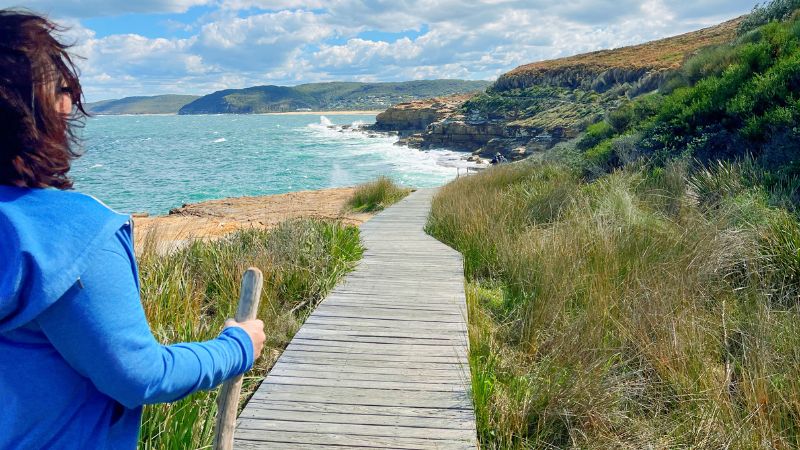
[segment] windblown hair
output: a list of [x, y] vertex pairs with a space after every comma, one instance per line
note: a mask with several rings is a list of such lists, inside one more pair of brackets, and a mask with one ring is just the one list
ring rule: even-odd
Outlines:
[[[77, 149], [78, 141], [73, 129], [82, 124], [82, 119], [88, 115], [83, 107], [81, 89], [76, 68], [68, 51], [70, 46], [60, 42], [54, 35], [65, 30], [45, 18], [26, 11], [12, 10], [0, 10], [0, 184], [22, 187], [70, 189], [73, 183], [67, 175], [72, 160], [79, 156]], [[63, 87], [69, 88], [75, 108], [68, 118], [58, 111], [56, 90]]]

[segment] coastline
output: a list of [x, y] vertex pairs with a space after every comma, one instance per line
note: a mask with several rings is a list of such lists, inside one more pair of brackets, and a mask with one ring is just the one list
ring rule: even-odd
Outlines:
[[137, 255], [141, 255], [145, 248], [153, 246], [157, 253], [164, 254], [185, 246], [196, 240], [209, 240], [218, 239], [236, 231], [249, 228], [270, 229], [287, 220], [306, 218], [338, 220], [346, 224], [358, 226], [366, 221], [374, 215], [369, 213], [357, 213], [345, 211], [345, 205], [357, 187], [345, 187], [250, 197], [225, 198], [184, 205], [174, 209], [168, 215], [152, 216], [133, 216], [134, 228], [134, 246]]

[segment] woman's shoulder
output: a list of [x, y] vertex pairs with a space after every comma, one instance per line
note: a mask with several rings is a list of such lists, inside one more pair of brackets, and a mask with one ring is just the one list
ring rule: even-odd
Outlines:
[[101, 201], [90, 195], [72, 190], [63, 190], [48, 188], [26, 188], [4, 185], [0, 185], [0, 207], [10, 208], [39, 207], [65, 205], [73, 206], [87, 209], [106, 210], [112, 213], [116, 213]]
[[[0, 331], [24, 324], [57, 300], [71, 287], [90, 264], [95, 251], [104, 246], [125, 227], [130, 217], [115, 212], [94, 198], [77, 192], [46, 189], [28, 189], [0, 186], [0, 236], [4, 237], [0, 242], [0, 292], [10, 303], [9, 310], [20, 312], [5, 316], [0, 306]], [[24, 308], [16, 304], [23, 300], [30, 301]], [[25, 290], [25, 297], [19, 294]]]
[[130, 220], [129, 216], [118, 213], [94, 197], [75, 191], [68, 191], [53, 189], [39, 189], [21, 188], [10, 186], [0, 186], [0, 217], [7, 225], [11, 224], [21, 227], [32, 227], [43, 226], [54, 231], [61, 228], [73, 229], [102, 228], [107, 224], [114, 224], [118, 227]]
[[41, 247], [43, 242], [52, 242], [61, 247], [76, 245], [80, 246], [99, 237], [109, 237], [130, 221], [130, 217], [116, 212], [98, 200], [91, 196], [74, 191], [65, 191], [53, 189], [32, 189], [7, 186], [0, 186], [0, 228], [6, 236], [16, 236], [21, 247], [27, 247], [26, 243]]

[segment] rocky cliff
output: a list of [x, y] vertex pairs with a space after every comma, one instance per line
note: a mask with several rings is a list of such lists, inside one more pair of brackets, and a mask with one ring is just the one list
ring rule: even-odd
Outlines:
[[712, 27], [676, 36], [637, 45], [610, 50], [605, 50], [553, 60], [526, 64], [500, 76], [491, 89], [497, 91], [528, 88], [534, 86], [549, 86], [605, 92], [617, 86], [627, 84], [634, 90], [633, 96], [656, 89], [663, 80], [668, 72], [679, 68], [687, 56], [696, 52], [701, 48], [728, 42], [734, 38], [742, 17]]
[[438, 98], [395, 105], [379, 115], [372, 129], [399, 132], [402, 143], [420, 148], [444, 147], [472, 152], [487, 157], [500, 153], [511, 159], [519, 159], [579, 135], [586, 126], [628, 99], [659, 89], [687, 58], [703, 48], [733, 40], [741, 18], [713, 27], [644, 44], [524, 65], [503, 75], [482, 94]]

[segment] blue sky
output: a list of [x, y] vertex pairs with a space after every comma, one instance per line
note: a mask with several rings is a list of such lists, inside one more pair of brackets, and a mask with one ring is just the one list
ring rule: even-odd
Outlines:
[[596, 50], [633, 44], [703, 28], [749, 12], [757, 2], [753, 0], [698, 0], [690, 1], [642, 0], [380, 0], [365, 1], [345, 0], [29, 0], [24, 3], [0, 0], [0, 7], [23, 7], [47, 14], [52, 19], [70, 27], [63, 39], [75, 43], [74, 52], [84, 58], [79, 64], [88, 101], [136, 95], [176, 93], [201, 95], [222, 89], [267, 84], [290, 85], [322, 81], [395, 81], [438, 78], [491, 79], [521, 64]]

